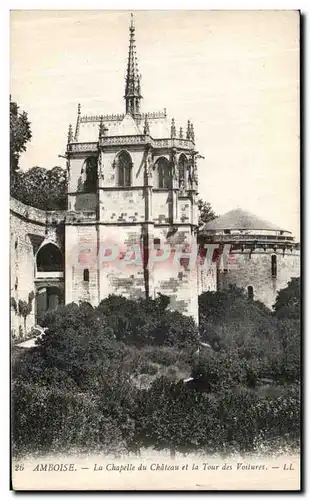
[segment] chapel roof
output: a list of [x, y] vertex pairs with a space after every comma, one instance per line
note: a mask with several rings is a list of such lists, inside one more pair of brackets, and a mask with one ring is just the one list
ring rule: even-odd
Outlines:
[[109, 137], [112, 136], [143, 135], [144, 122], [146, 115], [149, 127], [149, 135], [155, 139], [169, 138], [171, 122], [168, 118], [165, 111], [162, 112], [142, 113], [140, 121], [136, 120], [129, 114], [100, 115], [90, 116], [81, 116], [80, 121], [75, 139], [76, 142], [97, 142], [99, 134], [99, 127], [102, 116], [102, 122], [106, 130], [105, 135]]
[[68, 142], [83, 143], [93, 143], [98, 142], [100, 123], [106, 137], [144, 135], [145, 121], [147, 121], [148, 135], [154, 139], [167, 139], [173, 137], [183, 138], [183, 130], [184, 132], [184, 139], [188, 139], [195, 143], [193, 124], [188, 120], [187, 124], [181, 123], [177, 125], [181, 129], [177, 134], [175, 123], [173, 118], [167, 118], [166, 108], [162, 111], [144, 113], [140, 111], [140, 103], [142, 99], [141, 88], [141, 77], [138, 67], [136, 50], [135, 29], [133, 15], [131, 15], [129, 43], [128, 61], [125, 82], [125, 113], [108, 115], [102, 114], [89, 116], [85, 115], [81, 116], [81, 107], [79, 103], [78, 108], [77, 119], [74, 133], [72, 126], [69, 127]]

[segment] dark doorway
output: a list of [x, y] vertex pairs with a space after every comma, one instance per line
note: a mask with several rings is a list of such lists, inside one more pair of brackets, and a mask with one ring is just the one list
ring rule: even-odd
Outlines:
[[36, 299], [36, 322], [40, 325], [40, 321], [43, 317], [46, 312], [56, 309], [59, 305], [64, 304], [64, 294], [62, 289], [56, 286], [42, 286], [37, 290]]

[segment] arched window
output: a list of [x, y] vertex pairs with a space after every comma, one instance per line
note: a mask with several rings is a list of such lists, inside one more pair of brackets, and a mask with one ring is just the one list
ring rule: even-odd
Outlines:
[[178, 168], [179, 186], [180, 188], [185, 186], [186, 180], [187, 160], [186, 156], [183, 154], [179, 157]]
[[97, 157], [95, 157], [91, 156], [86, 159], [84, 163], [82, 168], [82, 172], [84, 175], [84, 179], [85, 179], [83, 188], [84, 192], [92, 193], [96, 192], [97, 188]]
[[248, 299], [249, 301], [253, 301], [254, 297], [254, 291], [253, 286], [249, 285], [247, 288]]
[[168, 160], [165, 158], [160, 158], [156, 161], [155, 168], [157, 180], [157, 185], [156, 187], [163, 189], [169, 189], [171, 184], [170, 166]]
[[277, 276], [277, 257], [274, 253], [271, 257], [271, 270], [272, 278], [276, 278]]
[[49, 243], [41, 247], [37, 254], [36, 260], [37, 264], [37, 271], [42, 272], [62, 272], [64, 267], [63, 257], [61, 252], [57, 246], [51, 243]]
[[84, 269], [83, 274], [83, 281], [85, 282], [89, 282], [89, 269]]
[[125, 151], [121, 151], [117, 156], [116, 160], [117, 174], [118, 186], [123, 187], [127, 187], [132, 185], [132, 161], [131, 157], [129, 153]]

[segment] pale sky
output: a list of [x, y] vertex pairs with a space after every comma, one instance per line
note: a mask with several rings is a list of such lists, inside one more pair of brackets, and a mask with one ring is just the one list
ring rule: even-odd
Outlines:
[[[158, 111], [167, 108], [168, 115], [175, 118], [177, 127], [185, 127], [188, 119], [194, 122], [197, 149], [206, 158], [199, 163], [199, 195], [210, 203], [218, 214], [240, 207], [292, 231], [298, 240], [299, 228], [299, 16], [295, 11], [171, 11], [135, 11], [136, 40], [139, 69], [142, 75], [143, 111]], [[29, 116], [33, 137], [21, 159], [20, 165], [24, 169], [37, 165], [50, 168], [56, 165], [64, 166], [64, 160], [57, 157], [65, 151], [69, 122], [75, 127], [77, 104], [81, 102], [82, 114], [124, 113], [124, 80], [128, 50], [130, 12], [124, 11], [43, 11], [12, 11], [11, 17], [11, 96]]]

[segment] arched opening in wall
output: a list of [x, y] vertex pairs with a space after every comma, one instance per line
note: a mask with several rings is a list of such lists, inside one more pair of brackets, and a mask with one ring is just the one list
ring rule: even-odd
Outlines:
[[37, 289], [36, 296], [36, 321], [39, 325], [43, 317], [47, 311], [56, 309], [59, 305], [64, 304], [64, 293], [61, 287], [54, 286], [41, 286]]
[[89, 282], [89, 269], [84, 269], [83, 274], [83, 281], [85, 282]]
[[60, 250], [55, 244], [49, 243], [41, 247], [36, 256], [37, 272], [62, 272], [64, 268], [64, 264], [62, 252]]
[[249, 285], [247, 288], [247, 293], [248, 299], [249, 301], [253, 301], [254, 299], [254, 291], [253, 286]]
[[171, 185], [171, 179], [170, 166], [169, 162], [166, 158], [162, 157], [157, 160], [155, 164], [155, 169], [156, 177], [155, 175], [156, 183], [156, 187], [162, 189], [169, 189]]
[[179, 159], [178, 166], [178, 174], [179, 184], [179, 188], [181, 188], [185, 187], [186, 183], [186, 176], [187, 166], [188, 162], [186, 156], [183, 154], [181, 154]]
[[271, 270], [272, 278], [276, 278], [277, 276], [277, 257], [274, 253], [271, 257]]
[[121, 151], [117, 156], [115, 162], [117, 170], [117, 185], [121, 187], [130, 187], [132, 184], [132, 171], [133, 163], [130, 154], [126, 151]]
[[97, 157], [93, 156], [89, 156], [85, 161], [82, 168], [82, 173], [84, 176], [83, 191], [89, 193], [95, 193], [97, 190], [97, 166], [98, 162]]

